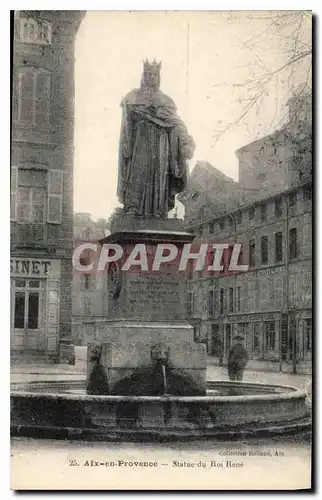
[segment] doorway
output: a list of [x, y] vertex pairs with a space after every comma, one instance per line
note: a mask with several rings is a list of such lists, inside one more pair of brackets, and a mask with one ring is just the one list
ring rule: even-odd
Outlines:
[[44, 280], [28, 279], [14, 279], [12, 282], [12, 299], [11, 303], [12, 311], [12, 323], [11, 348], [14, 350], [27, 350], [42, 351], [45, 347], [43, 328], [44, 294]]

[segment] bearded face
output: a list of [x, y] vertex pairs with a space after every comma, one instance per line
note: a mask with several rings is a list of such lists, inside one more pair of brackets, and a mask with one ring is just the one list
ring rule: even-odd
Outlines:
[[152, 70], [147, 70], [144, 75], [145, 82], [148, 87], [157, 88], [159, 85], [159, 76], [157, 72]]

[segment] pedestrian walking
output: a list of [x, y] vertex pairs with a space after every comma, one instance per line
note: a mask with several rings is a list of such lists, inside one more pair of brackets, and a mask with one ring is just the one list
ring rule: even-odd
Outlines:
[[246, 366], [249, 359], [248, 354], [243, 344], [244, 337], [238, 335], [234, 337], [235, 343], [230, 349], [228, 355], [228, 375], [230, 381], [242, 381], [244, 372]]

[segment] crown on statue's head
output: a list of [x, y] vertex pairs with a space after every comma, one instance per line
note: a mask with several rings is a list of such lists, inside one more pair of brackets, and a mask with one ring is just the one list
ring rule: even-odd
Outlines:
[[144, 68], [144, 72], [150, 70], [148, 71], [158, 72], [160, 73], [162, 61], [161, 60], [158, 64], [155, 58], [153, 62], [150, 63], [147, 58], [144, 62], [143, 60]]

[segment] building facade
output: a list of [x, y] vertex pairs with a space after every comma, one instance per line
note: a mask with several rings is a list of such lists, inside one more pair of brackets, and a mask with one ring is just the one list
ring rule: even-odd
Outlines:
[[73, 229], [73, 143], [74, 121], [74, 44], [78, 27], [84, 14], [79, 11], [20, 11], [15, 13], [14, 27], [12, 82], [12, 136], [11, 159], [11, 353], [18, 356], [36, 355], [51, 360], [72, 361], [73, 353], [71, 342], [72, 269]]
[[187, 300], [187, 315], [194, 327], [196, 340], [206, 343], [209, 354], [216, 356], [219, 363], [225, 363], [234, 334], [240, 333], [244, 337], [250, 360], [250, 365], [299, 371], [310, 370], [312, 351], [312, 148], [311, 93], [302, 92], [288, 100], [289, 118], [287, 123], [282, 129], [245, 146], [236, 152], [239, 162], [239, 182], [234, 182], [219, 176], [217, 169], [206, 167], [200, 161], [195, 176], [193, 171], [186, 191], [181, 197], [186, 206], [185, 227], [196, 234], [195, 243], [241, 243], [244, 252], [240, 260], [250, 267], [247, 272], [233, 274], [203, 271], [194, 272], [190, 277]]
[[[107, 318], [108, 314], [107, 306], [108, 302], [107, 297], [107, 278], [106, 273], [98, 274], [73, 272], [72, 297], [72, 336], [74, 345], [86, 345], [87, 341], [95, 340], [96, 336], [96, 328], [99, 323]], [[89, 242], [90, 243], [96, 243], [105, 237], [109, 234], [109, 222], [105, 219], [101, 219], [93, 221], [90, 214], [84, 213], [74, 213], [74, 246]], [[86, 252], [81, 257], [83, 265], [86, 265]]]
[[225, 362], [234, 335], [238, 333], [244, 337], [252, 366], [256, 365], [277, 368], [281, 366], [285, 368], [297, 366], [297, 371], [309, 369], [312, 355], [312, 184], [309, 182], [252, 204], [241, 205], [239, 209], [208, 221], [202, 225], [202, 235], [198, 234], [195, 243], [241, 243], [244, 253], [241, 263], [249, 265], [248, 271], [229, 275], [224, 271], [215, 275], [206, 270], [194, 272], [189, 281], [187, 304], [187, 315], [195, 327], [196, 340], [206, 343], [208, 353]]

